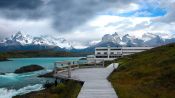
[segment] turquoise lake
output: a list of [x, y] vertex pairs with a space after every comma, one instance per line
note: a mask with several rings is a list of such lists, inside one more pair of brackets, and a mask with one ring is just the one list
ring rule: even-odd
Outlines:
[[14, 72], [16, 69], [21, 67], [24, 66], [32, 64], [37, 64], [42, 66], [46, 68], [47, 69], [53, 69], [54, 65], [53, 67], [54, 62], [59, 61], [73, 60], [77, 60], [80, 58], [76, 57], [62, 57], [58, 58], [10, 58], [12, 59], [9, 59], [13, 61], [8, 61], [0, 62], [0, 72]]
[[[35, 91], [41, 89], [42, 89], [42, 84], [45, 83], [47, 82], [45, 81], [53, 81], [53, 79], [45, 78], [39, 78], [37, 77], [38, 75], [46, 73], [52, 71], [52, 70], [54, 66], [54, 62], [59, 61], [75, 60], [79, 60], [81, 58], [79, 57], [62, 57], [58, 58], [13, 58], [9, 59], [12, 61], [8, 61], [0, 62], [0, 72], [7, 73], [4, 75], [0, 75], [0, 98], [10, 98], [15, 95], [17, 94], [21, 94], [26, 93], [31, 91]], [[15, 70], [23, 66], [29, 65], [31, 64], [36, 64], [44, 67], [46, 69], [39, 71], [32, 72], [21, 74], [17, 74], [13, 73]]]

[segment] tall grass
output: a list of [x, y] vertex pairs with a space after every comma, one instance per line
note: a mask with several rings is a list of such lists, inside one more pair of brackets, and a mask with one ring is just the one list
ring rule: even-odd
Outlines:
[[120, 98], [175, 98], [175, 44], [171, 44], [163, 46], [155, 48], [154, 48], [150, 50], [135, 54], [134, 55], [126, 56], [115, 61], [120, 64], [117, 70], [116, 70], [110, 75], [109, 79], [111, 82], [119, 97]]

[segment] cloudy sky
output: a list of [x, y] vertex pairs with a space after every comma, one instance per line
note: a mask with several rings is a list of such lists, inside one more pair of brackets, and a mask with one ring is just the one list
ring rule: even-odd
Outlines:
[[117, 31], [119, 35], [122, 35], [128, 33], [132, 35], [139, 36], [146, 32], [159, 33], [175, 33], [175, 0], [0, 0], [0, 39], [7, 37], [19, 31], [33, 36], [48, 35], [60, 37], [63, 37], [79, 46], [85, 45], [90, 42], [95, 40], [99, 41], [104, 34], [111, 34]]

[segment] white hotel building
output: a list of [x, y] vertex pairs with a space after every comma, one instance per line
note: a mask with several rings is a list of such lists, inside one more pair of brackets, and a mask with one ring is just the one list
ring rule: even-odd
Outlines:
[[96, 55], [92, 56], [93, 55], [89, 56], [90, 58], [87, 57], [87, 59], [103, 60], [112, 60], [116, 58], [122, 57], [123, 56], [132, 54], [140, 52], [153, 48], [154, 47], [96, 47], [95, 50], [95, 54]]

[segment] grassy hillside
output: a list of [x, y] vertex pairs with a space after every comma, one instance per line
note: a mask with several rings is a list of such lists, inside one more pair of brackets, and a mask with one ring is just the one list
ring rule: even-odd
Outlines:
[[16, 58], [17, 56], [17, 58], [24, 57], [75, 57], [86, 56], [86, 55], [91, 53], [81, 52], [72, 52], [58, 51], [46, 50], [43, 50], [39, 51], [16, 51], [10, 52], [0, 53], [0, 57], [3, 56], [10, 58], [14, 58], [12, 57]]
[[119, 97], [120, 98], [175, 98], [175, 44], [170, 44], [168, 45], [159, 47], [140, 53], [124, 57], [116, 61], [117, 63], [118, 61], [120, 65], [118, 69], [113, 72], [110, 76], [109, 79], [111, 82]]

